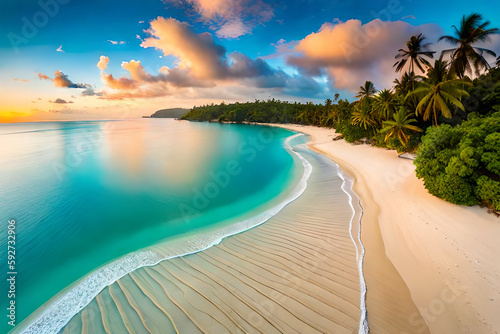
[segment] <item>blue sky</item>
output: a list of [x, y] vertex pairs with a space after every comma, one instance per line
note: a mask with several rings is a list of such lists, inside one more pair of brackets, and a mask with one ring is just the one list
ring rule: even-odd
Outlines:
[[[157, 108], [184, 107], [211, 102], [251, 100], [271, 96], [289, 100], [320, 102], [338, 92], [345, 98], [352, 99], [356, 87], [371, 79], [378, 88], [386, 88], [397, 75], [390, 69], [396, 52], [412, 34], [424, 32], [430, 42], [436, 42], [439, 35], [453, 33], [451, 25], [458, 25], [462, 15], [478, 12], [495, 27], [500, 27], [500, 14], [491, 1], [370, 1], [336, 0], [330, 1], [208, 0], [88, 1], [66, 0], [35, 1], [31, 0], [4, 0], [1, 5], [0, 78], [4, 87], [2, 91], [3, 113], [18, 119], [25, 115], [30, 119], [97, 118], [133, 117], [154, 112]], [[353, 58], [339, 56], [336, 48], [349, 38], [355, 41], [360, 31], [371, 38], [367, 45], [349, 46], [354, 48]], [[96, 65], [101, 56], [108, 57], [107, 66], [101, 71]], [[496, 37], [490, 48], [499, 53], [500, 42]], [[93, 95], [81, 94], [89, 86]], [[158, 30], [146, 32], [155, 22]], [[206, 58], [196, 56], [196, 52], [207, 53]], [[68, 103], [54, 103], [58, 98]], [[380, 19], [383, 23], [375, 24], [374, 19]], [[39, 73], [47, 77], [40, 80]]]

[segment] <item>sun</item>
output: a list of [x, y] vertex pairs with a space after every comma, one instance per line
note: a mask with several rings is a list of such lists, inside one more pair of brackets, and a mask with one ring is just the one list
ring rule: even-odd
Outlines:
[[27, 122], [29, 116], [33, 116], [34, 112], [23, 112], [13, 111], [7, 110], [9, 111], [0, 111], [0, 123], [4, 123], [23, 122], [25, 119]]

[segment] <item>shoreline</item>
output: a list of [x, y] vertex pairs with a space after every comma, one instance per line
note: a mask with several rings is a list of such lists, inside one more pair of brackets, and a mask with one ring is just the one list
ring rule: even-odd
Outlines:
[[349, 206], [349, 195], [343, 187], [349, 187], [339, 173], [338, 165], [323, 155], [318, 154], [300, 144], [293, 152], [313, 165], [308, 185], [303, 194], [264, 224], [224, 239], [220, 243], [200, 252], [164, 261], [152, 267], [145, 267], [135, 270], [104, 289], [99, 295], [67, 324], [62, 333], [81, 332], [81, 328], [92, 328], [94, 333], [124, 331], [124, 327], [137, 332], [154, 331], [160, 328], [192, 333], [203, 332], [232, 333], [240, 332], [291, 333], [367, 333], [360, 328], [360, 310], [359, 243], [352, 240], [359, 230], [358, 226], [360, 211]]
[[[453, 205], [428, 194], [421, 181], [416, 178], [412, 161], [398, 158], [396, 152], [367, 145], [351, 145], [342, 140], [333, 141], [334, 129], [288, 124], [257, 124], [265, 126], [277, 126], [308, 135], [307, 147], [339, 166], [339, 177], [345, 182], [340, 173], [347, 175], [351, 189], [362, 208], [361, 230], [354, 228], [350, 236], [361, 234], [360, 244], [365, 248], [363, 272], [367, 287], [366, 306], [370, 333], [496, 333], [500, 327], [495, 314], [500, 298], [500, 266], [494, 255], [500, 254], [500, 246], [496, 244], [500, 231], [500, 220], [483, 209]], [[288, 243], [294, 238], [302, 243], [297, 251], [304, 259], [292, 259], [288, 268], [306, 266], [318, 256], [316, 240], [329, 242], [330, 233], [310, 234], [309, 220], [324, 219], [319, 229], [331, 229], [335, 236], [337, 226], [328, 227], [334, 208], [323, 205], [319, 211], [307, 207], [324, 196], [334, 196], [329, 187], [317, 185], [308, 191], [313, 193], [298, 201], [303, 204], [288, 207], [283, 214], [271, 217], [272, 222], [220, 240], [216, 245], [202, 251], [131, 271], [102, 290], [68, 325], [68, 333], [79, 327], [78, 321], [93, 325], [91, 312], [107, 312], [102, 298], [125, 308], [132, 306], [126, 300], [138, 299], [137, 288], [152, 294], [143, 281], [159, 284], [168, 297], [184, 303], [179, 296], [169, 296], [166, 285], [182, 289], [185, 281], [167, 273], [178, 270], [208, 276], [213, 282], [210, 292], [204, 290], [206, 283], [191, 281], [187, 285], [202, 297], [208, 299], [205, 293], [213, 294], [223, 320], [241, 329], [251, 323], [244, 316], [259, 314], [262, 323], [272, 323], [271, 327], [280, 330], [288, 328], [286, 323], [303, 312], [311, 312], [312, 319], [298, 321], [297, 325], [320, 331], [334, 324], [343, 326], [342, 331], [353, 326], [353, 297], [360, 287], [355, 287], [352, 269], [338, 277], [327, 268], [340, 265], [339, 270], [352, 253], [333, 266], [330, 262], [339, 255], [334, 251], [320, 252], [321, 268], [316, 261], [312, 271], [300, 269], [294, 281], [288, 278], [291, 273], [286, 267], [275, 273], [283, 255], [290, 256], [295, 243]], [[187, 309], [183, 313], [196, 325], [211, 326], [209, 321]], [[250, 295], [236, 295], [235, 285], [241, 274], [248, 280], [241, 288], [253, 290]], [[242, 308], [263, 293], [266, 298], [246, 311], [231, 313], [232, 307]], [[279, 240], [281, 234], [292, 222], [297, 225], [287, 241]], [[287, 290], [277, 282], [299, 282], [300, 291]], [[268, 318], [264, 304], [280, 310], [278, 318]], [[217, 299], [220, 293], [236, 296], [239, 301], [226, 305], [226, 299]], [[240, 268], [223, 280], [217, 278], [218, 273], [234, 269], [236, 265]], [[326, 283], [330, 280], [344, 286], [334, 293]], [[285, 301], [308, 301], [302, 306], [287, 307]], [[165, 305], [166, 301], [147, 296], [156, 306]], [[263, 273], [252, 271], [251, 266], [264, 269]], [[343, 252], [346, 246], [343, 240], [338, 251]], [[330, 294], [330, 300], [322, 295], [321, 290]], [[117, 295], [120, 288], [127, 298]], [[227, 262], [235, 256], [241, 260]], [[312, 299], [306, 297], [312, 293], [316, 296]], [[341, 303], [338, 310], [334, 300]], [[271, 258], [266, 257], [269, 251], [273, 254]], [[270, 296], [263, 292], [269, 288]], [[327, 314], [335, 309], [334, 315]]]
[[[286, 197], [271, 207], [242, 221], [225, 226], [209, 230], [208, 234], [202, 234], [194, 239], [188, 239], [184, 236], [175, 241], [164, 244], [153, 245], [141, 250], [127, 254], [94, 270], [70, 285], [54, 296], [10, 331], [10, 333], [33, 333], [41, 330], [45, 333], [58, 332], [71, 321], [74, 316], [81, 310], [86, 308], [102, 291], [131, 273], [145, 267], [154, 267], [162, 262], [199, 253], [218, 245], [226, 238], [240, 234], [263, 224], [275, 216], [286, 207], [300, 197], [307, 188], [307, 182], [313, 169], [307, 160], [290, 146], [290, 141], [299, 136], [303, 136], [302, 132], [287, 136], [284, 142], [284, 149], [292, 156], [301, 162], [304, 171], [294, 186], [287, 190]], [[114, 278], [102, 283], [98, 278], [109, 274]]]
[[[311, 140], [308, 144], [312, 149], [331, 158], [354, 180], [354, 191], [359, 195], [363, 208], [362, 237], [367, 253], [365, 259], [365, 274], [368, 286], [367, 305], [370, 328], [374, 333], [388, 325], [384, 322], [393, 321], [394, 317], [403, 323], [409, 324], [411, 332], [497, 333], [500, 329], [500, 321], [494, 311], [500, 309], [500, 262], [495, 258], [495, 254], [500, 254], [500, 247], [497, 241], [500, 234], [500, 220], [479, 207], [468, 207], [451, 204], [429, 194], [423, 186], [423, 181], [416, 178], [412, 161], [398, 158], [397, 152], [365, 145], [351, 145], [342, 140], [333, 141], [334, 129], [288, 124], [265, 124], [271, 126], [277, 126], [308, 134]], [[393, 302], [398, 306], [381, 311], [379, 303]], [[386, 254], [389, 262], [380, 262]], [[383, 301], [378, 298], [390, 298]]]

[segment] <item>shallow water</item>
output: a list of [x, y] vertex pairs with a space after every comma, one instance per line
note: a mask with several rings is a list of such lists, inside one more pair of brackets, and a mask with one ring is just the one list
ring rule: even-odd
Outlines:
[[[63, 289], [100, 266], [135, 251], [182, 236], [186, 238], [201, 233], [210, 225], [250, 216], [267, 209], [275, 202], [279, 202], [284, 192], [300, 172], [295, 169], [292, 156], [283, 148], [283, 141], [292, 133], [286, 130], [253, 126], [179, 122], [172, 120], [145, 120], [126, 121], [60, 122], [0, 125], [0, 220], [1, 231], [5, 231], [8, 219], [16, 219], [17, 245], [17, 296], [17, 324]], [[6, 237], [0, 239], [0, 257], [5, 259]], [[0, 291], [7, 291], [6, 281], [1, 281]], [[10, 330], [3, 321], [0, 328]]]
[[62, 333], [148, 332], [155, 333], [243, 333], [252, 332], [283, 333], [366, 333], [365, 313], [360, 310], [360, 296], [364, 286], [360, 286], [359, 263], [362, 245], [356, 242], [360, 210], [355, 201], [349, 204], [354, 195], [350, 189], [350, 182], [345, 182], [336, 165], [330, 160], [309, 150], [303, 145], [295, 145], [295, 149], [312, 165], [312, 172], [307, 180], [308, 185], [302, 195], [265, 223], [240, 234], [226, 238], [221, 243], [202, 252], [163, 261], [156, 265], [135, 270], [107, 287], [67, 324]]

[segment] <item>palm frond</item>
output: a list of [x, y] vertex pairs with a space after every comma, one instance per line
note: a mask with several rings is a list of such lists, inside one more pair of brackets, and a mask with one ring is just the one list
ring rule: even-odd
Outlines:
[[444, 41], [449, 43], [450, 44], [459, 44], [460, 42], [460, 40], [453, 37], [452, 36], [444, 35], [439, 38], [438, 41], [444, 40]]

